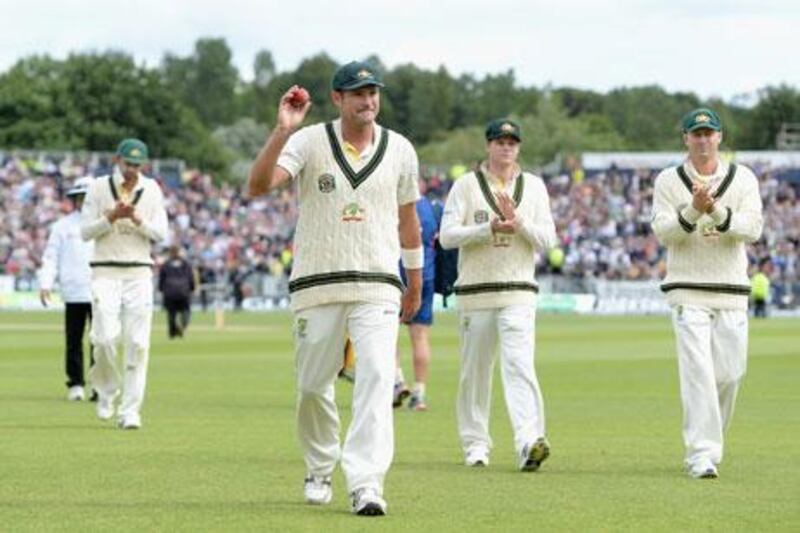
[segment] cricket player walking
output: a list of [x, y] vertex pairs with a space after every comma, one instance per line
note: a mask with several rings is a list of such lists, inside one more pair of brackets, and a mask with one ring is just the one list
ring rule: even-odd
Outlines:
[[[99, 396], [96, 408], [97, 416], [103, 420], [111, 419], [117, 410], [119, 428], [136, 429], [141, 427], [141, 410], [145, 393], [153, 310], [153, 262], [150, 245], [164, 240], [167, 232], [167, 218], [162, 191], [157, 183], [139, 172], [140, 166], [148, 161], [148, 147], [139, 139], [125, 139], [119, 144], [115, 158], [116, 165], [112, 174], [95, 180], [88, 192], [82, 213], [81, 232], [84, 240], [93, 240], [95, 244], [92, 266], [92, 304], [93, 316], [91, 339], [95, 347], [95, 364], [90, 373], [91, 381]], [[121, 338], [124, 346], [124, 362], [121, 368], [117, 359], [117, 343]], [[118, 408], [115, 403], [121, 387], [122, 395]]]
[[522, 171], [517, 162], [522, 138], [519, 124], [507, 119], [498, 119], [487, 124], [486, 135], [488, 159], [478, 169], [459, 178], [450, 191], [443, 215], [440, 238], [443, 248], [459, 248], [458, 277], [455, 284], [461, 340], [461, 367], [457, 405], [458, 428], [466, 466], [488, 466], [492, 443], [489, 433], [490, 401], [495, 350], [499, 341], [502, 374], [507, 408], [511, 419], [519, 470], [527, 472], [537, 470], [550, 453], [550, 445], [546, 438], [543, 399], [534, 367], [534, 331], [536, 299], [538, 288], [535, 279], [535, 253], [548, 251], [557, 241], [547, 191], [541, 178]]
[[[299, 204], [299, 218], [294, 241], [295, 259], [289, 286], [294, 322], [298, 397], [297, 402], [298, 434], [307, 467], [304, 488], [306, 501], [313, 504], [327, 504], [332, 498], [331, 475], [340, 458], [352, 500], [352, 513], [364, 516], [383, 516], [388, 508], [383, 497], [384, 478], [390, 466], [394, 450], [392, 402], [399, 318], [407, 322], [420, 308], [422, 279], [423, 251], [415, 203], [418, 198], [418, 161], [410, 141], [376, 123], [383, 83], [374, 68], [363, 62], [351, 62], [338, 69], [333, 77], [331, 97], [340, 113], [339, 119], [298, 129], [311, 105], [304, 90], [294, 86], [280, 100], [276, 126], [253, 165], [248, 182], [250, 196], [258, 196], [295, 179]], [[342, 448], [339, 442], [339, 419], [334, 397], [334, 383], [341, 366], [346, 334], [350, 339], [357, 355], [353, 399], [353, 417]], [[406, 269], [408, 285], [402, 284], [396, 266], [400, 257]]]
[[745, 244], [758, 240], [762, 230], [762, 204], [757, 180], [751, 170], [739, 164], [727, 163], [719, 157], [722, 129], [720, 118], [711, 109], [702, 108], [689, 112], [682, 120], [683, 141], [688, 150], [687, 160], [681, 165], [663, 170], [655, 180], [652, 229], [657, 237], [667, 248], [667, 274], [661, 286], [672, 309], [672, 323], [676, 338], [683, 414], [683, 437], [685, 445], [685, 467], [693, 478], [718, 478], [718, 466], [723, 457], [723, 434], [731, 422], [738, 389], [746, 370], [748, 339], [748, 301], [750, 286]]

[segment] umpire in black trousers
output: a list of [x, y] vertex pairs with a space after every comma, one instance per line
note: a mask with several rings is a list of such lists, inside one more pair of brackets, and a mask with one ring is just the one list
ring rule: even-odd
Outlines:
[[191, 315], [191, 297], [195, 287], [195, 275], [190, 263], [181, 256], [181, 249], [176, 245], [170, 246], [169, 257], [160, 269], [158, 286], [163, 295], [163, 303], [168, 315], [168, 332], [169, 338], [182, 337], [189, 324]]
[[[75, 401], [85, 400], [84, 359], [83, 340], [87, 325], [91, 320], [92, 315], [91, 302], [91, 269], [89, 264], [93, 248], [93, 243], [83, 241], [80, 235], [80, 213], [85, 195], [93, 180], [91, 177], [80, 177], [67, 191], [65, 195], [73, 201], [73, 211], [55, 222], [49, 229], [49, 234], [39, 273], [40, 299], [45, 307], [49, 306], [54, 286], [59, 285], [62, 300], [65, 305], [65, 367], [67, 378], [67, 399]], [[97, 397], [93, 393], [92, 400]]]

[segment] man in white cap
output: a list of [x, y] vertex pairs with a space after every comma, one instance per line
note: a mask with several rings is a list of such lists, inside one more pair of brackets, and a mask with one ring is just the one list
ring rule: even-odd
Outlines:
[[62, 299], [65, 304], [65, 366], [67, 377], [67, 400], [80, 401], [85, 398], [83, 338], [87, 323], [91, 321], [91, 270], [89, 265], [94, 243], [82, 241], [80, 230], [80, 213], [86, 193], [92, 182], [92, 177], [83, 177], [76, 180], [66, 194], [73, 202], [73, 210], [51, 226], [39, 273], [40, 299], [45, 308], [50, 304], [52, 290], [57, 281]]
[[[140, 167], [148, 160], [148, 147], [139, 139], [125, 139], [119, 144], [115, 158], [116, 165], [112, 175], [96, 179], [88, 191], [82, 214], [81, 230], [84, 240], [94, 240], [95, 246], [92, 262], [92, 303], [93, 317], [91, 338], [95, 348], [95, 363], [90, 373], [93, 386], [98, 393], [97, 414], [101, 420], [111, 419], [115, 412], [115, 401], [122, 385], [122, 397], [118, 411], [118, 425], [125, 430], [141, 428], [141, 409], [144, 399], [151, 332], [153, 304], [153, 260], [151, 256], [151, 244], [165, 240], [167, 229], [167, 218], [162, 191], [157, 183], [139, 172]], [[123, 377], [117, 360], [117, 343], [121, 338], [125, 347]]]

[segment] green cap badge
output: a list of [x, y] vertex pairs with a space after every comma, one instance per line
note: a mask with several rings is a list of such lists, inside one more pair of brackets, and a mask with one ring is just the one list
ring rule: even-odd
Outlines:
[[332, 82], [332, 89], [336, 91], [346, 91], [353, 90], [368, 86], [384, 87], [380, 74], [370, 65], [364, 62], [354, 61], [341, 66], [335, 73]]
[[707, 108], [698, 108], [685, 115], [682, 121], [682, 129], [685, 134], [703, 128], [710, 129], [716, 131], [721, 131], [721, 122], [718, 115], [713, 111]]

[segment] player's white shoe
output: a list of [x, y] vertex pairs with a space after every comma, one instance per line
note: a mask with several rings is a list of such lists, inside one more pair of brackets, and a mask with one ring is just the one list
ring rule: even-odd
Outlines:
[[98, 418], [102, 420], [110, 420], [114, 415], [114, 396], [106, 396], [100, 395], [96, 404], [96, 413]]
[[549, 457], [550, 451], [550, 447], [549, 443], [545, 437], [541, 437], [533, 443], [526, 445], [520, 453], [519, 462], [519, 469], [524, 472], [529, 472], [538, 470], [542, 463]]
[[375, 489], [367, 487], [367, 488], [358, 489], [352, 493], [352, 512], [357, 515], [366, 516], [382, 516], [386, 514], [387, 507], [387, 503]]
[[474, 448], [469, 450], [466, 454], [465, 459], [465, 465], [472, 467], [483, 467], [489, 465], [489, 455], [487, 450], [482, 448]]
[[70, 401], [82, 401], [85, 399], [84, 388], [81, 386], [72, 386], [68, 388], [67, 399]]
[[688, 471], [690, 476], [695, 479], [715, 479], [719, 477], [719, 474], [717, 469], [713, 462], [707, 459], [704, 459], [696, 462], [688, 467]]
[[304, 481], [304, 491], [306, 502], [313, 505], [319, 505], [328, 504], [332, 498], [332, 485], [330, 476], [314, 476], [309, 474]]
[[128, 415], [120, 417], [118, 424], [121, 429], [130, 430], [136, 430], [141, 428], [142, 424], [140, 415], [136, 414], [128, 414]]

